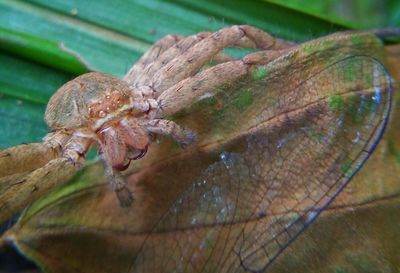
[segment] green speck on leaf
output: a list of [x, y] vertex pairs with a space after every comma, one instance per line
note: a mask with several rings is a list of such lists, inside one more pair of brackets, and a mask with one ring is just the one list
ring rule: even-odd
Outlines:
[[338, 267], [334, 269], [333, 272], [336, 273], [346, 273], [347, 271], [347, 270], [341, 267]]
[[378, 107], [375, 101], [370, 96], [366, 97], [354, 96], [350, 98], [348, 105], [348, 113], [351, 117], [353, 122], [356, 123], [360, 123], [364, 121], [371, 113], [375, 113], [377, 111], [377, 107]]
[[224, 118], [229, 117], [229, 109], [226, 108], [228, 107], [222, 107], [222, 108], [215, 110], [214, 115], [215, 115], [215, 119], [219, 120], [226, 119]]
[[183, 146], [179, 143], [177, 141], [171, 140], [171, 142], [170, 140], [171, 144], [169, 144], [172, 151], [179, 151], [183, 149]]
[[373, 84], [373, 73], [364, 73], [364, 80], [366, 85], [368, 86], [372, 86]]
[[378, 272], [380, 271], [378, 267], [375, 263], [369, 256], [360, 254], [352, 258], [352, 263], [357, 272], [362, 272], [369, 273]]
[[352, 168], [352, 164], [350, 163], [342, 163], [340, 167], [342, 172], [344, 173], [344, 176], [348, 178], [352, 176], [353, 172]]
[[315, 50], [315, 46], [313, 45], [307, 44], [303, 46], [303, 51], [308, 54], [312, 54]]
[[202, 104], [210, 106], [214, 106], [217, 102], [217, 98], [216, 100], [215, 96], [211, 96], [211, 97], [204, 98], [202, 101]]
[[394, 139], [389, 139], [387, 143], [388, 147], [389, 154], [390, 154], [395, 157], [396, 162], [399, 164], [400, 164], [400, 150], [398, 149], [397, 148], [394, 141], [392, 140]]
[[397, 109], [398, 107], [400, 110], [400, 96], [398, 96], [398, 98], [396, 102]]
[[327, 47], [332, 43], [327, 39], [325, 39], [321, 41], [321, 47], [323, 48]]
[[244, 110], [250, 106], [253, 102], [254, 100], [253, 96], [251, 92], [247, 90], [243, 90], [236, 99], [235, 102], [235, 106], [240, 110]]
[[214, 245], [215, 247], [215, 243], [214, 241], [207, 238], [205, 242], [205, 245], [206, 249], [213, 249]]
[[328, 105], [330, 110], [335, 111], [340, 111], [344, 109], [344, 101], [342, 97], [337, 95], [333, 95], [328, 98]]
[[353, 116], [355, 115], [358, 109], [358, 108], [360, 101], [360, 97], [355, 95], [348, 97], [345, 102], [346, 108], [347, 113]]
[[360, 35], [356, 34], [351, 37], [351, 42], [352, 40], [353, 45], [360, 45], [364, 43], [365, 42]]
[[357, 69], [355, 65], [356, 64], [350, 63], [345, 66], [344, 69], [344, 79], [349, 82], [354, 81], [356, 77]]
[[257, 80], [265, 77], [268, 73], [268, 71], [266, 67], [264, 66], [259, 66], [261, 67], [256, 67], [258, 68], [254, 70], [252, 74], [252, 78], [253, 80]]
[[365, 120], [371, 112], [376, 112], [377, 108], [376, 110], [377, 105], [376, 104], [371, 97], [363, 97], [357, 95], [351, 96], [345, 100], [345, 106], [346, 114], [354, 124], [359, 124]]
[[312, 140], [318, 142], [319, 142], [323, 139], [323, 135], [322, 135], [314, 130], [310, 128], [311, 129], [304, 130], [304, 134]]
[[320, 50], [323, 50], [327, 48], [334, 48], [338, 46], [338, 45], [337, 41], [329, 39], [323, 39], [321, 42], [321, 46]]

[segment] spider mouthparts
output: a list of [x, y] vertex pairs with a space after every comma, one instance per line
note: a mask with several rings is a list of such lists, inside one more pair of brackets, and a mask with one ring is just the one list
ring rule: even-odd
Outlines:
[[114, 168], [114, 169], [119, 171], [123, 171], [127, 169], [129, 167], [131, 159], [130, 161], [129, 159], [126, 163], [117, 165], [112, 167]]
[[130, 159], [133, 160], [137, 160], [145, 156], [147, 152], [148, 148], [148, 146], [147, 144], [143, 150], [141, 150], [141, 151], [138, 155]]

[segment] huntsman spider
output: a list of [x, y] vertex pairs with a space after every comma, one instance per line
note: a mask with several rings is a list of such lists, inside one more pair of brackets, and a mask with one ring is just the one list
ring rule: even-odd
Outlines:
[[[4, 201], [0, 206], [7, 216], [11, 216], [55, 185], [71, 178], [74, 173], [82, 167], [86, 155], [90, 148], [95, 145], [101, 156], [110, 182], [120, 201], [121, 206], [129, 206], [133, 200], [131, 192], [125, 185], [121, 171], [127, 168], [132, 160], [136, 160], [144, 156], [151, 141], [149, 135], [170, 135], [177, 143], [183, 146], [189, 145], [195, 141], [197, 135], [188, 129], [182, 128], [167, 117], [189, 106], [195, 101], [200, 99], [217, 87], [231, 82], [247, 74], [254, 64], [266, 63], [280, 55], [293, 44], [275, 39], [268, 34], [254, 27], [244, 25], [227, 27], [213, 33], [205, 32], [186, 37], [174, 35], [166, 36], [153, 45], [129, 71], [122, 80], [114, 77], [97, 72], [88, 73], [80, 76], [63, 85], [51, 98], [46, 108], [45, 119], [52, 131], [44, 137], [44, 142], [17, 146], [0, 152], [0, 176], [7, 184], [14, 184], [23, 181], [32, 190], [20, 192], [12, 186], [9, 190], [18, 198], [10, 202]], [[224, 54], [222, 50], [230, 47], [261, 49], [255, 53], [249, 54], [241, 59], [236, 59]], [[206, 64], [212, 64], [208, 69]]]

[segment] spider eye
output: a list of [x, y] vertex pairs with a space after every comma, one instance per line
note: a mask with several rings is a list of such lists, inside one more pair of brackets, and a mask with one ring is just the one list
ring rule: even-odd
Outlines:
[[98, 113], [98, 115], [100, 118], [104, 118], [106, 116], [106, 112], [102, 110], [101, 109]]

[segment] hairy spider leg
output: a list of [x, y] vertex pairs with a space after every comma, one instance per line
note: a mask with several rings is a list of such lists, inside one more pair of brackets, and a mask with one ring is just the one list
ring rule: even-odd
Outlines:
[[44, 165], [51, 160], [57, 157], [58, 153], [53, 149], [47, 145], [40, 143], [33, 143], [29, 144], [23, 144], [0, 151], [0, 178], [6, 176], [18, 173], [32, 171]]
[[196, 134], [190, 130], [181, 127], [173, 121], [162, 119], [154, 119], [142, 125], [148, 132], [163, 135], [170, 136], [179, 144], [184, 147], [191, 145], [196, 139]]
[[253, 64], [246, 63], [241, 60], [233, 61], [217, 65], [198, 73], [191, 77], [181, 81], [163, 92], [158, 98], [159, 107], [156, 111], [155, 118], [162, 118], [173, 114], [191, 105], [191, 103], [207, 93], [222, 85], [231, 83], [232, 82], [248, 73], [250, 68]]
[[245, 37], [254, 43], [252, 47], [263, 49], [281, 49], [282, 47], [273, 37], [268, 34], [253, 27], [247, 26], [234, 26], [222, 29], [203, 39], [191, 47], [180, 55], [177, 56], [157, 71], [152, 78], [149, 85], [156, 91], [156, 97], [175, 84], [195, 74], [198, 70], [218, 53], [225, 48], [236, 46]]
[[184, 36], [174, 35], [167, 35], [158, 41], [146, 51], [144, 55], [134, 64], [123, 78], [130, 86], [134, 85], [135, 81], [139, 75], [141, 75], [146, 67], [160, 57], [160, 55], [178, 42], [184, 38]]
[[56, 187], [72, 178], [73, 176], [79, 168], [79, 166], [73, 163], [70, 159], [64, 158], [57, 158], [52, 160], [51, 160], [44, 166], [32, 172], [22, 176], [14, 175], [12, 181], [6, 177], [0, 178], [0, 185], [7, 183], [7, 186], [0, 191], [0, 222], [2, 222], [13, 216], [19, 211], [33, 203], [36, 200]]
[[105, 172], [114, 192], [116, 193], [118, 199], [121, 206], [122, 207], [128, 207], [132, 204], [133, 200], [133, 196], [132, 193], [126, 185], [126, 184], [125, 180], [120, 171], [119, 171], [114, 168], [113, 169], [111, 162], [106, 158], [108, 157], [103, 155], [101, 156], [105, 171]]
[[[62, 131], [55, 133], [49, 133], [44, 139], [44, 144], [39, 144], [21, 145], [1, 152], [8, 156], [10, 153], [14, 160], [18, 159], [22, 162], [12, 161], [19, 165], [26, 161], [26, 166], [14, 167], [13, 172], [2, 172], [7, 175], [0, 178], [0, 207], [2, 220], [6, 219], [32, 203], [36, 199], [48, 192], [56, 186], [68, 181], [83, 165], [84, 156], [94, 141], [94, 140], [82, 132], [78, 131], [71, 135]], [[23, 148], [27, 148], [25, 155], [21, 156], [24, 153]]]
[[[152, 60], [137, 74], [133, 74], [129, 73], [130, 77], [133, 77], [134, 87], [148, 86], [152, 83], [150, 81], [160, 68], [164, 66], [177, 56], [179, 56], [193, 46], [206, 37], [210, 35], [210, 33], [204, 32], [198, 34], [186, 37], [180, 37], [173, 45], [169, 46], [169, 43], [167, 46], [163, 47], [164, 51], [160, 52], [158, 56]], [[166, 36], [168, 42], [171, 40]], [[164, 42], [162, 38], [160, 42]], [[152, 47], [149, 51], [152, 51]]]
[[286, 49], [281, 49], [283, 50], [264, 50], [249, 54], [243, 57], [242, 60], [245, 63], [251, 63], [260, 65], [267, 64], [290, 51]]

